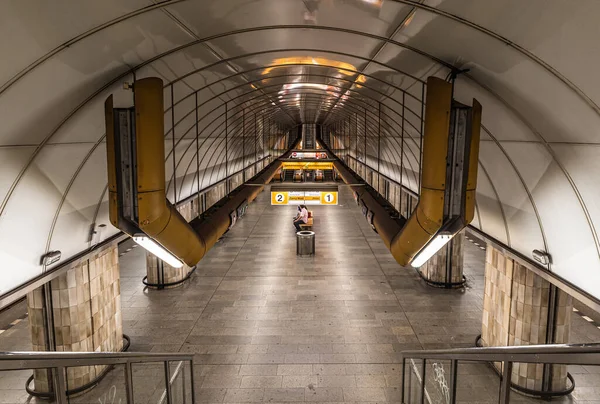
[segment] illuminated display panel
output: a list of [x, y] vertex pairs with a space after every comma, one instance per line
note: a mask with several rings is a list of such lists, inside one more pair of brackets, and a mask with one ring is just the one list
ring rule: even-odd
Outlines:
[[298, 205], [302, 204], [307, 205], [338, 205], [338, 191], [271, 191], [271, 204], [283, 206], [288, 205]]
[[295, 159], [324, 159], [328, 158], [328, 157], [327, 153], [323, 152], [292, 152], [290, 156], [290, 158]]

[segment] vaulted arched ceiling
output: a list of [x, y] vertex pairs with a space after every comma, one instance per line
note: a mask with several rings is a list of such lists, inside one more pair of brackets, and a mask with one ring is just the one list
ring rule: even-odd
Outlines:
[[488, 0], [130, 0], [30, 2], [7, 0], [0, 3], [0, 50], [4, 56], [0, 68], [0, 269], [3, 275], [0, 292], [5, 292], [42, 271], [38, 259], [46, 250], [61, 250], [65, 259], [117, 231], [107, 227], [90, 241], [90, 229], [107, 222], [103, 100], [113, 93], [118, 106], [131, 106], [131, 92], [122, 85], [150, 75], [162, 78], [165, 85], [165, 129], [167, 181], [171, 201], [180, 200], [216, 182], [247, 165], [272, 153], [275, 142], [289, 129], [301, 123], [322, 123], [345, 140], [344, 151], [376, 168], [378, 143], [381, 173], [418, 192], [419, 151], [425, 78], [432, 75], [445, 78], [453, 70], [470, 69], [456, 80], [455, 97], [467, 105], [474, 96], [484, 105], [476, 227], [529, 257], [533, 249], [548, 250], [554, 259], [551, 270], [588, 292], [600, 298], [600, 195], [596, 188], [599, 175], [600, 79], [595, 75], [600, 2], [593, 0]]

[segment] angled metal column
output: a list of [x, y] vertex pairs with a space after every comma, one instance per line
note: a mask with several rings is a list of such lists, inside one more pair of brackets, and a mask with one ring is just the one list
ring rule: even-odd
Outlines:
[[[228, 164], [228, 104], [226, 101], [225, 106], [225, 179], [229, 178], [228, 177], [229, 175]], [[227, 180], [226, 181], [226, 193], [228, 194], [230, 191], [229, 181]]]

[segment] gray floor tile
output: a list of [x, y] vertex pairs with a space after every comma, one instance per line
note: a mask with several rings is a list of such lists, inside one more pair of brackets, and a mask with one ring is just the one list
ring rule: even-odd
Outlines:
[[[121, 257], [121, 295], [124, 330], [132, 339], [131, 350], [159, 352], [189, 352], [195, 354], [197, 398], [201, 403], [242, 402], [400, 402], [402, 375], [400, 352], [425, 348], [471, 346], [480, 332], [482, 312], [484, 253], [470, 242], [465, 243], [465, 273], [468, 283], [464, 292], [426, 287], [412, 268], [399, 267], [379, 237], [368, 226], [347, 187], [340, 187], [340, 206], [315, 206], [316, 256], [308, 259], [297, 258], [295, 250], [295, 236], [290, 221], [295, 207], [270, 207], [268, 192], [264, 192], [249, 207], [247, 215], [210, 250], [188, 282], [181, 288], [160, 291], [144, 290], [140, 280], [145, 274], [145, 252], [141, 249], [133, 249]], [[497, 387], [498, 380], [487, 365], [460, 364], [458, 402], [497, 402]], [[577, 387], [569, 402], [593, 404], [599, 395], [600, 367], [570, 366], [569, 370], [575, 376]], [[0, 335], [0, 350], [31, 350], [27, 319]], [[600, 341], [600, 330], [577, 316], [572, 316], [572, 342], [590, 343]], [[15, 385], [22, 385], [30, 373], [26, 372], [4, 379], [0, 374], [0, 396], [24, 403], [28, 397], [21, 390], [10, 390]], [[155, 384], [139, 381], [147, 398], [162, 393]], [[514, 395], [514, 402], [540, 402]], [[25, 313], [22, 305], [10, 310]], [[100, 393], [104, 387], [100, 385], [94, 393]], [[7, 322], [0, 313], [0, 324]]]

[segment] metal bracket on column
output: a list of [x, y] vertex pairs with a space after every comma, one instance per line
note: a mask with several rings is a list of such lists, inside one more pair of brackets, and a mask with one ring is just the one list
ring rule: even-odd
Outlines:
[[[547, 344], [553, 344], [555, 340], [556, 329], [555, 325], [557, 316], [558, 304], [558, 289], [555, 285], [551, 284], [549, 285], [548, 308], [547, 322], [545, 339]], [[553, 366], [550, 364], [543, 364], [542, 385], [542, 392], [548, 392], [552, 390]]]

